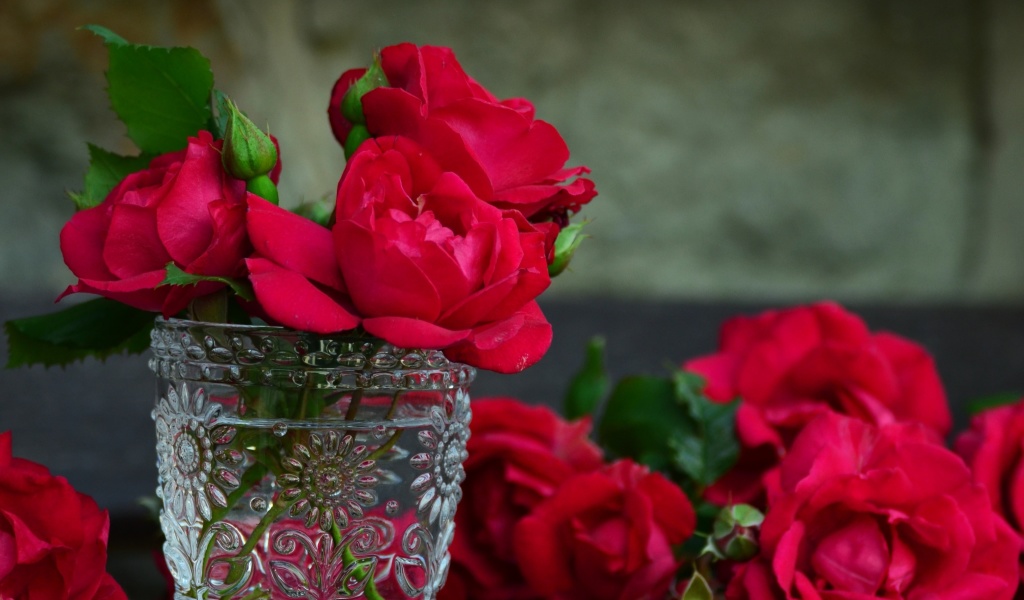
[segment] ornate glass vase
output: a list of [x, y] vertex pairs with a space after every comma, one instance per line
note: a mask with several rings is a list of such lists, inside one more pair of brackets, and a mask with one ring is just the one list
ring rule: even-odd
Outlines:
[[155, 419], [164, 555], [176, 585], [176, 599], [240, 599], [303, 598], [313, 600], [364, 598], [370, 600], [433, 599], [444, 582], [461, 483], [470, 415], [468, 388], [476, 373], [472, 367], [448, 361], [440, 351], [400, 349], [368, 336], [310, 334], [275, 327], [232, 325], [158, 319], [153, 331], [151, 367], [157, 375]]

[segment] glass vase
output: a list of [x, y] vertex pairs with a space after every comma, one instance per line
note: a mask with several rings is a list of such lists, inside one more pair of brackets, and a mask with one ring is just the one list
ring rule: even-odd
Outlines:
[[434, 599], [447, 574], [456, 506], [460, 498], [470, 418], [469, 387], [476, 373], [472, 367], [448, 361], [440, 351], [401, 349], [369, 336], [319, 335], [273, 327], [234, 325], [158, 319], [152, 334], [152, 367], [157, 379], [155, 419], [164, 554], [176, 586], [175, 599], [238, 599], [303, 598], [313, 600], [364, 598], [369, 600]]

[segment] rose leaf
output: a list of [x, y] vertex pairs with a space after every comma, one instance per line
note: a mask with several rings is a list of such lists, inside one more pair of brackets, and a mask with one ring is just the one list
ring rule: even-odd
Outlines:
[[8, 344], [8, 368], [24, 365], [41, 364], [45, 366], [64, 365], [90, 357], [102, 360], [111, 355], [119, 353], [140, 353], [149, 347], [149, 333], [153, 324], [154, 315], [105, 298], [99, 298], [69, 307], [55, 313], [7, 321], [5, 327]]
[[629, 457], [654, 469], [665, 470], [672, 466], [672, 451], [667, 442], [675, 432], [681, 430], [692, 430], [693, 426], [684, 409], [676, 402], [673, 382], [668, 379], [649, 376], [631, 376], [620, 381], [612, 392], [599, 427], [599, 438], [602, 446], [618, 456]]
[[692, 427], [678, 429], [671, 434], [668, 443], [673, 452], [673, 464], [685, 474], [703, 486], [712, 484], [735, 464], [740, 448], [735, 431], [735, 416], [740, 402], [719, 403], [712, 401], [703, 394], [704, 382], [699, 375], [681, 371], [674, 375], [674, 389], [677, 402], [687, 411]]
[[107, 71], [108, 93], [113, 110], [126, 125], [129, 136], [143, 152], [157, 154], [175, 151], [185, 147], [188, 138], [207, 126], [210, 116], [209, 100], [213, 85], [213, 76], [209, 61], [197, 49], [184, 47], [166, 48], [132, 44], [102, 26], [90, 25], [83, 28], [103, 38], [109, 52], [109, 67]]
[[85, 177], [84, 192], [72, 196], [78, 210], [88, 209], [101, 203], [113, 188], [123, 180], [127, 175], [146, 168], [152, 158], [151, 155], [129, 156], [118, 155], [89, 143], [90, 167]]
[[607, 391], [609, 382], [605, 362], [605, 340], [597, 335], [588, 342], [584, 364], [571, 381], [564, 402], [564, 411], [567, 419], [575, 419], [594, 413]]

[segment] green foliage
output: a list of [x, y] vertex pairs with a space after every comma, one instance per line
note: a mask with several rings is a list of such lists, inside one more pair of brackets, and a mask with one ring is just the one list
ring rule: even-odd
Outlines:
[[607, 449], [616, 455], [631, 458], [658, 470], [668, 470], [672, 465], [668, 440], [678, 430], [688, 426], [685, 413], [681, 410], [675, 399], [675, 389], [672, 381], [652, 376], [630, 376], [621, 380], [612, 392], [598, 430], [600, 442]]
[[704, 382], [701, 377], [692, 373], [678, 372], [674, 375], [676, 398], [687, 414], [687, 426], [675, 431], [667, 442], [673, 451], [672, 462], [683, 473], [702, 486], [710, 485], [729, 470], [735, 464], [740, 448], [735, 432], [735, 415], [740, 402], [719, 403], [709, 400], [703, 393]]
[[102, 359], [117, 353], [140, 353], [149, 347], [149, 332], [152, 328], [154, 315], [105, 298], [98, 298], [50, 314], [8, 321], [5, 325], [8, 342], [8, 368], [24, 365], [41, 364], [47, 366], [67, 364], [90, 357]]
[[379, 87], [385, 87], [389, 85], [386, 75], [383, 70], [379, 54], [375, 54], [372, 64], [359, 80], [355, 81], [342, 99], [341, 110], [344, 117], [353, 124], [366, 124], [362, 108], [361, 100], [362, 96], [370, 91]]
[[72, 196], [77, 208], [81, 210], [93, 207], [101, 203], [113, 188], [123, 180], [127, 175], [146, 168], [153, 156], [145, 155], [131, 157], [118, 155], [93, 145], [89, 143], [90, 166], [85, 178], [84, 192]]
[[1007, 392], [974, 399], [968, 402], [967, 409], [969, 414], [974, 415], [978, 414], [987, 410], [1016, 403], [1022, 398], [1022, 394], [1013, 392]]
[[126, 125], [129, 136], [144, 153], [160, 154], [185, 148], [188, 138], [207, 126], [210, 118], [209, 98], [213, 87], [213, 77], [209, 61], [198, 51], [192, 48], [164, 48], [132, 44], [105, 28], [97, 25], [90, 25], [85, 28], [103, 39], [109, 51], [108, 92], [113, 110]]
[[549, 276], [554, 277], [563, 272], [569, 265], [573, 257], [575, 252], [585, 238], [590, 237], [582, 233], [582, 229], [589, 222], [586, 221], [570, 225], [562, 229], [556, 239], [554, 247], [554, 259], [548, 268]]
[[166, 266], [166, 277], [158, 286], [170, 285], [175, 286], [191, 286], [196, 285], [202, 282], [216, 282], [225, 284], [233, 290], [235, 294], [243, 299], [251, 301], [255, 299], [254, 293], [251, 286], [248, 281], [216, 276], [205, 276], [188, 273], [176, 266], [173, 262], [169, 262]]
[[714, 595], [709, 584], [706, 579], [702, 576], [700, 572], [695, 569], [691, 578], [679, 600], [714, 600]]
[[609, 379], [605, 364], [605, 340], [601, 337], [594, 337], [588, 343], [584, 365], [571, 381], [565, 398], [564, 407], [565, 416], [569, 419], [575, 419], [594, 413], [607, 392]]
[[304, 202], [297, 206], [293, 212], [322, 226], [329, 227], [334, 213], [335, 206], [335, 202], [333, 198], [326, 197], [315, 201]]
[[[217, 89], [213, 89], [210, 100], [211, 110], [211, 117], [207, 127], [213, 134], [215, 138], [220, 139], [225, 137], [229, 115], [228, 98], [224, 93]], [[215, 114], [212, 113], [215, 108]]]
[[703, 395], [703, 380], [696, 374], [676, 371], [672, 379], [647, 376], [627, 377], [618, 384], [612, 393], [599, 427], [600, 442], [612, 453], [639, 461], [652, 468], [671, 473], [677, 480], [694, 485], [686, 486], [692, 491], [710, 485], [734, 465], [739, 453], [734, 424], [738, 401], [723, 404], [711, 401]]

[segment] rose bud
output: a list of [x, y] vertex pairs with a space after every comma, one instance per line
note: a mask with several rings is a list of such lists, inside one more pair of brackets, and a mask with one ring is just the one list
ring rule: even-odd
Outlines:
[[759, 550], [758, 536], [760, 526], [764, 519], [764, 514], [752, 506], [745, 504], [737, 504], [723, 508], [717, 515], [713, 525], [713, 533], [709, 539], [707, 551], [719, 558], [742, 562], [749, 560], [756, 556]]
[[353, 124], [366, 124], [362, 106], [362, 96], [368, 92], [379, 87], [385, 87], [390, 85], [382, 67], [380, 55], [375, 53], [372, 65], [361, 77], [354, 82], [345, 94], [341, 103], [342, 115]]
[[554, 246], [554, 257], [548, 266], [549, 276], [554, 277], [562, 273], [568, 266], [575, 252], [584, 239], [589, 236], [582, 233], [582, 229], [586, 222], [582, 222], [562, 228], [558, 234]]
[[266, 175], [271, 172], [278, 160], [277, 150], [269, 135], [262, 131], [229, 100], [227, 103], [228, 115], [224, 138], [222, 161], [225, 170], [235, 178], [247, 181]]

